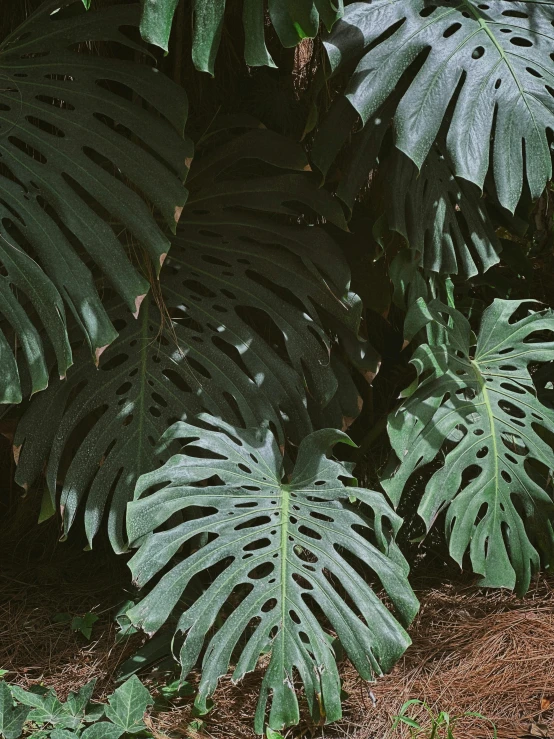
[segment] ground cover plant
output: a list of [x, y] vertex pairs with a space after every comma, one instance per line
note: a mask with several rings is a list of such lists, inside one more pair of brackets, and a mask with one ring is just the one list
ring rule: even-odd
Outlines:
[[[41, 500], [39, 520], [59, 519], [61, 536], [127, 559], [136, 591], [118, 616], [119, 626], [151, 636], [128, 673], [170, 657], [179, 681], [200, 670], [194, 707], [204, 716], [220, 680], [230, 669], [235, 682], [261, 666], [265, 670], [253, 723], [257, 733], [284, 731], [308, 714], [317, 725], [341, 718], [341, 661], [348, 660], [363, 680], [374, 680], [390, 670], [410, 644], [409, 627], [419, 608], [409, 575], [432, 541], [480, 586], [527, 592], [539, 570], [550, 571], [554, 557], [553, 443], [554, 319], [551, 294], [533, 276], [551, 266], [551, 156], [554, 125], [554, 5], [530, 0], [427, 0], [343, 2], [325, 0], [101, 2], [48, 0], [31, 8], [10, 0], [0, 45], [0, 418], [16, 461], [0, 500], [13, 516], [12, 483]], [[0, 682], [5, 739], [26, 721], [24, 693]], [[139, 723], [110, 730], [101, 725], [47, 727], [55, 739], [70, 732], [140, 732]], [[130, 675], [119, 691], [141, 685]], [[92, 635], [94, 614], [81, 633]]]

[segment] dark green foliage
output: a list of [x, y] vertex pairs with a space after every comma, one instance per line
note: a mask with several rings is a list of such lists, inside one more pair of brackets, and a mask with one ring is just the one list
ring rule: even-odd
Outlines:
[[[358, 393], [349, 376], [328, 360], [334, 340], [321, 321], [326, 314], [353, 353], [365, 355], [358, 361], [363, 371], [376, 371], [377, 355], [357, 335], [361, 307], [358, 297], [349, 292], [349, 271], [334, 241], [321, 229], [289, 222], [297, 207], [311, 207], [343, 226], [342, 213], [330, 197], [313, 186], [302, 150], [277, 134], [257, 129], [236, 137], [193, 164], [188, 183], [191, 193], [160, 281], [160, 295], [144, 301], [137, 321], [130, 317], [120, 299], [109, 302], [109, 314], [120, 335], [103, 354], [96, 372], [84, 350], [67, 380], [54, 379], [47, 390], [33, 398], [19, 424], [15, 441], [18, 452], [17, 482], [26, 487], [33, 483], [47, 461], [47, 479], [54, 503], [57, 480], [63, 483], [61, 498], [66, 531], [71, 527], [80, 505], [84, 505], [85, 530], [91, 545], [110, 499], [108, 525], [112, 543], [117, 552], [125, 549], [124, 516], [136, 479], [166, 458], [157, 441], [172, 422], [206, 410], [238, 425], [253, 425], [268, 420], [282, 440], [285, 432], [297, 442], [313, 428], [314, 422], [341, 427], [358, 414]], [[252, 159], [259, 168], [261, 159], [282, 169], [282, 173], [252, 175]], [[343, 380], [338, 394], [338, 376]], [[240, 175], [241, 168], [251, 176]]]
[[385, 210], [388, 227], [404, 236], [406, 243], [417, 256], [425, 270], [446, 275], [460, 274], [465, 277], [471, 277], [486, 271], [498, 262], [501, 246], [488, 214], [486, 202], [474, 185], [454, 176], [451, 162], [443, 147], [434, 144], [420, 171], [410, 159], [395, 147], [384, 161], [386, 176], [384, 187]]
[[[102, 303], [91, 266], [99, 269], [118, 293], [129, 313], [136, 313], [150, 285], [132, 264], [109, 220], [116, 219], [145, 248], [154, 270], [158, 271], [170, 244], [138, 190], [154, 205], [164, 221], [174, 230], [176, 210], [184, 205], [186, 194], [182, 181], [186, 173], [185, 160], [189, 148], [182, 138], [187, 102], [181, 91], [149, 65], [81, 52], [87, 45], [103, 40], [131, 50], [139, 48], [119, 29], [138, 23], [137, 7], [119, 6], [86, 14], [78, 0], [47, 2], [0, 45], [0, 73], [5, 82], [0, 93], [0, 313], [10, 329], [7, 335], [0, 331], [0, 360], [2, 364], [1, 403], [22, 401], [20, 371], [10, 345], [15, 334], [23, 357], [27, 393], [44, 389], [48, 382], [48, 353], [52, 348], [56, 357], [58, 374], [64, 377], [73, 359], [66, 326], [66, 308], [74, 315], [96, 359], [118, 334]], [[149, 103], [150, 111], [132, 102], [131, 93]]]
[[[303, 38], [313, 38], [318, 32], [321, 20], [329, 31], [343, 12], [343, 0], [268, 0], [269, 16], [281, 43], [286, 47], [295, 47]], [[192, 58], [197, 69], [213, 74], [215, 61], [223, 31], [226, 0], [191, 0], [189, 11], [192, 15], [193, 29]], [[242, 0], [242, 16], [245, 40], [244, 56], [246, 64], [253, 66], [276, 66], [266, 47], [265, 34], [265, 4], [263, 0]], [[144, 0], [140, 27], [143, 38], [167, 51], [170, 33], [178, 0]]]
[[[554, 360], [550, 241], [554, 230], [548, 200], [554, 118], [554, 4], [527, 0], [371, 0], [347, 4], [335, 0], [203, 1], [146, 0], [132, 5], [106, 0], [104, 10], [77, 0], [49, 1], [0, 46], [0, 203], [0, 359], [1, 401], [25, 403], [21, 411], [5, 408], [19, 422], [14, 441], [18, 483], [29, 489], [45, 471], [48, 490], [40, 519], [59, 511], [65, 534], [81, 520], [90, 546], [105, 524], [114, 550], [136, 549], [129, 563], [136, 583], [145, 589], [117, 614], [126, 635], [139, 627], [158, 635], [122, 666], [126, 675], [178, 651], [182, 678], [202, 662], [195, 713], [206, 714], [219, 679], [232, 664], [235, 681], [266, 660], [255, 729], [276, 731], [300, 721], [299, 688], [318, 723], [341, 716], [339, 657], [345, 654], [365, 680], [389, 670], [410, 643], [406, 629], [418, 609], [396, 534], [402, 522], [381, 493], [358, 486], [352, 461], [369, 488], [381, 486], [409, 520], [404, 542], [444, 521], [449, 554], [484, 585], [526, 591], [538, 567], [551, 567], [554, 557], [552, 368]], [[47, 719], [52, 739], [116, 737], [141, 730], [147, 693], [137, 680], [111, 699], [103, 720], [87, 726], [82, 704], [71, 711], [50, 693], [32, 698], [33, 715]], [[26, 716], [0, 685], [4, 733], [20, 731]], [[183, 137], [185, 94], [158, 71], [163, 68], [188, 87], [197, 151]], [[166, 50], [176, 10], [169, 57], [156, 48], [146, 62], [139, 35]], [[262, 128], [252, 114], [293, 139]], [[198, 71], [219, 72], [216, 82]]]
[[29, 692], [16, 685], [8, 685], [4, 680], [0, 681], [0, 738], [5, 739], [17, 739], [22, 736], [25, 727], [25, 735], [40, 739], [115, 739], [132, 734], [141, 734], [144, 738], [153, 736], [146, 729], [143, 719], [147, 708], [153, 704], [152, 696], [136, 676], [132, 676], [121, 685], [109, 696], [107, 705], [91, 702], [96, 680], [91, 680], [76, 693], [70, 692], [66, 702], [60, 701], [54, 691], [35, 686]]
[[14, 706], [11, 692], [5, 681], [0, 681], [0, 735], [5, 739], [17, 739], [21, 734], [23, 726], [30, 709], [24, 706]]

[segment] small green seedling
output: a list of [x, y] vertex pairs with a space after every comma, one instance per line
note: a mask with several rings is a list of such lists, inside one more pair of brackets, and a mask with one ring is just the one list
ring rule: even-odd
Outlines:
[[52, 620], [55, 623], [68, 623], [73, 631], [79, 632], [88, 640], [90, 640], [94, 623], [99, 619], [99, 616], [91, 612], [87, 612], [82, 616], [73, 616], [68, 613], [61, 613], [55, 614]]
[[[465, 712], [461, 714], [452, 716], [447, 711], [442, 711], [437, 714], [423, 701], [416, 699], [411, 699], [403, 704], [398, 715], [393, 716], [393, 732], [400, 724], [409, 727], [411, 737], [421, 739], [455, 739], [454, 730], [457, 722], [463, 718], [477, 718], [491, 724], [494, 739], [497, 739], [497, 731], [494, 723], [478, 712]], [[430, 721], [424, 724], [408, 715], [408, 711], [413, 706], [421, 706], [428, 714]]]

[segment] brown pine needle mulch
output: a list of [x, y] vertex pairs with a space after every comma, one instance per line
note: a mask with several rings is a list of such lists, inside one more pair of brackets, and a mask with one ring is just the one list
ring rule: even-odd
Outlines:
[[[523, 601], [508, 592], [479, 590], [462, 583], [444, 585], [430, 579], [415, 583], [423, 606], [411, 630], [413, 645], [391, 674], [370, 685], [358, 679], [353, 669], [346, 663], [340, 665], [348, 698], [344, 701], [344, 720], [328, 727], [311, 727], [306, 723], [286, 735], [329, 738], [376, 739], [409, 736], [406, 730], [391, 733], [391, 716], [398, 712], [403, 702], [413, 697], [426, 701], [432, 712], [448, 711], [452, 717], [468, 711], [481, 713], [495, 723], [500, 739], [533, 736], [554, 737], [554, 578], [540, 578]], [[0, 668], [10, 670], [7, 679], [27, 687], [37, 682], [54, 687], [62, 698], [95, 676], [98, 680], [95, 698], [103, 701], [114, 688], [117, 666], [143, 642], [139, 635], [122, 644], [115, 644], [114, 608], [126, 598], [124, 590], [130, 584], [124, 560], [92, 552], [72, 558], [54, 556], [46, 563], [32, 564], [20, 555], [12, 559], [2, 554], [0, 569]], [[251, 674], [237, 686], [227, 677], [222, 680], [215, 697], [215, 709], [205, 718], [204, 734], [219, 739], [255, 739], [252, 724], [260, 678], [260, 672]], [[149, 723], [160, 736], [191, 737], [191, 698], [176, 703], [172, 710], [149, 717]], [[90, 641], [53, 618], [58, 613], [81, 615], [91, 610], [99, 616]], [[454, 732], [455, 739], [477, 739], [494, 736], [491, 725], [481, 719], [460, 718]], [[425, 712], [416, 710], [411, 715], [425, 720]]]

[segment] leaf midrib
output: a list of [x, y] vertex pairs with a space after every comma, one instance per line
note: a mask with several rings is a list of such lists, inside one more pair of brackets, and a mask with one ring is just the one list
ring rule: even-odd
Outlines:
[[499, 466], [498, 447], [495, 432], [495, 419], [486, 382], [481, 373], [480, 367], [475, 360], [469, 360], [474, 371], [480, 391], [485, 407], [490, 430], [490, 436], [492, 448], [492, 453], [494, 461], [494, 491], [495, 501], [493, 519], [493, 530], [496, 530], [499, 492], [499, 486], [498, 482], [499, 476]]
[[[281, 513], [281, 530], [280, 545], [281, 557], [280, 580], [281, 604], [281, 629], [284, 635], [285, 630], [286, 614], [287, 590], [287, 547], [289, 531], [289, 514], [291, 495], [290, 489], [285, 485], [281, 485], [281, 498], [282, 502]], [[284, 638], [280, 639], [280, 657], [282, 672], [285, 673], [285, 653], [286, 641]]]

